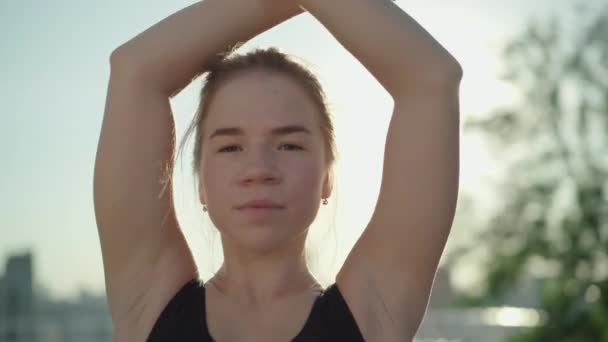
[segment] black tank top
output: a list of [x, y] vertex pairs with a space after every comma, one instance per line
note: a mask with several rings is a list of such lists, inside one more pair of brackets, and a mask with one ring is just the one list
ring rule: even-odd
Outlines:
[[[192, 279], [179, 290], [163, 310], [152, 329], [147, 341], [152, 342], [178, 341], [183, 342], [214, 342], [208, 330], [205, 309], [205, 288], [203, 282], [197, 279]], [[364, 342], [362, 335], [347, 304], [335, 283], [327, 288], [316, 300], [302, 330], [293, 338], [291, 342], [318, 342], [333, 341]]]

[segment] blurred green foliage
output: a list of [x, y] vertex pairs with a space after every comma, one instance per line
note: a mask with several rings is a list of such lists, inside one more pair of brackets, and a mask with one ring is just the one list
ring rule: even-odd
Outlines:
[[465, 122], [465, 129], [483, 133], [494, 152], [504, 158], [508, 172], [504, 183], [498, 184], [495, 193], [501, 207], [493, 214], [488, 227], [473, 243], [477, 246], [483, 245], [489, 254], [484, 264], [484, 289], [480, 295], [459, 298], [461, 306], [499, 305], [526, 279], [538, 279], [536, 302], [531, 304], [545, 313], [544, 323], [512, 337], [512, 341], [608, 341], [608, 7], [601, 13], [593, 13], [590, 19], [581, 17], [567, 33], [557, 18], [550, 18], [543, 22], [532, 21], [524, 32], [511, 41], [504, 49], [506, 72], [502, 77], [520, 91], [520, 100], [509, 107], [497, 109], [484, 118]]

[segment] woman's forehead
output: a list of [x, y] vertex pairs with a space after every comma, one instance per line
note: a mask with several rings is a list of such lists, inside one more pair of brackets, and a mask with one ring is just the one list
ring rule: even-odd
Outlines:
[[259, 131], [270, 131], [275, 128], [283, 126], [305, 126], [311, 131], [318, 121], [318, 112], [314, 104], [303, 89], [294, 81], [285, 76], [280, 76], [272, 75], [246, 75], [232, 80], [218, 89], [208, 109], [206, 126], [211, 129], [219, 128], [219, 126], [249, 128]]
[[260, 71], [252, 71], [232, 77], [224, 83], [219, 86], [215, 94], [213, 102], [217, 102], [223, 107], [234, 105], [235, 106], [268, 105], [290, 105], [297, 104], [296, 108], [300, 107], [304, 104], [313, 105], [312, 100], [302, 84], [296, 80], [291, 76], [285, 75], [278, 72]]

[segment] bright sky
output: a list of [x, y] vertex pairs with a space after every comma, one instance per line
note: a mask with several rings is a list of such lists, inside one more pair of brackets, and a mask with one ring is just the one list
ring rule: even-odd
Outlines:
[[[109, 57], [112, 50], [166, 16], [194, 2], [189, 0], [122, 0], [100, 1], [64, 0], [59, 2], [22, 0], [0, 2], [0, 64], [4, 75], [0, 84], [0, 102], [4, 108], [0, 128], [0, 154], [3, 160], [0, 176], [0, 262], [8, 255], [30, 249], [35, 253], [35, 281], [48, 289], [53, 297], [72, 296], [81, 288], [102, 292], [104, 288], [103, 267], [93, 208], [93, 167], [104, 107], [109, 73]], [[338, 147], [341, 159], [338, 165], [338, 197], [330, 199], [329, 207], [321, 209], [319, 221], [312, 230], [311, 241], [316, 250], [332, 250], [337, 242], [335, 253], [320, 253], [323, 260], [335, 256], [333, 264], [321, 269], [320, 280], [326, 284], [340, 266], [369, 219], [379, 190], [384, 142], [391, 112], [391, 102], [388, 95], [363, 67], [310, 15], [302, 15], [254, 39], [243, 48], [274, 46], [305, 60], [320, 78], [333, 105]], [[501, 64], [498, 51], [509, 37], [523, 29], [527, 17], [572, 10], [576, 1], [478, 0], [449, 1], [435, 0], [397, 0], [398, 4], [419, 22], [461, 62], [465, 74], [461, 87], [461, 121], [472, 115], [479, 115], [514, 98], [511, 89], [497, 80]], [[217, 240], [213, 259], [203, 231], [209, 229], [198, 208], [188, 173], [190, 160], [185, 160], [176, 185], [178, 215], [205, 279], [219, 263], [220, 249]], [[486, 203], [492, 200], [483, 193], [482, 178], [495, 177], [500, 173], [499, 164], [485, 153], [482, 140], [467, 134], [461, 137], [461, 192], [474, 193]], [[180, 138], [196, 107], [200, 79], [194, 82], [172, 101]], [[321, 235], [328, 225], [326, 216], [336, 209], [335, 235]], [[456, 239], [469, 234], [464, 227], [454, 227], [452, 236]], [[585, 0], [586, 4], [597, 7], [603, 0]]]

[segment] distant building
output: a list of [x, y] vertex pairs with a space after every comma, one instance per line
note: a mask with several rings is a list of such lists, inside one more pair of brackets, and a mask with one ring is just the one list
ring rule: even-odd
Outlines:
[[56, 302], [35, 293], [33, 289], [32, 254], [28, 252], [23, 254], [11, 256], [7, 259], [5, 275], [0, 275], [0, 342], [73, 342], [77, 341], [98, 342], [111, 342], [112, 325], [104, 295], [91, 295], [85, 292], [81, 292], [80, 297], [76, 300]]
[[41, 318], [38, 330], [40, 338], [39, 342], [75, 342], [79, 341], [96, 342], [111, 342], [112, 336], [112, 325], [109, 313], [107, 307], [105, 295], [94, 296], [81, 291], [80, 298], [68, 301], [55, 302], [46, 300], [39, 300], [38, 313]]
[[2, 341], [11, 342], [30, 342], [35, 340], [35, 334], [32, 328], [36, 326], [32, 274], [32, 259], [31, 254], [23, 254], [9, 257], [6, 263], [5, 274], [2, 278], [2, 284], [0, 288], [0, 337]]

